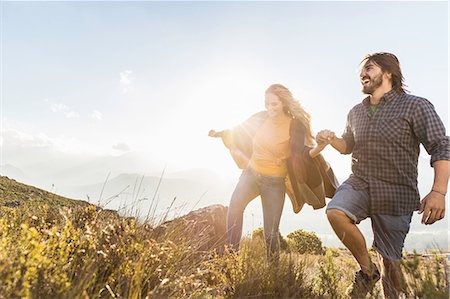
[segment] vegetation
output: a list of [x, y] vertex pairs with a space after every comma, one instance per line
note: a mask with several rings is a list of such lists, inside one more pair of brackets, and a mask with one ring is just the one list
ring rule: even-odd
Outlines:
[[322, 255], [324, 252], [322, 247], [322, 243], [315, 233], [311, 232], [307, 232], [301, 229], [293, 232], [287, 235], [289, 241], [289, 245], [292, 251], [302, 254], [308, 253], [309, 254], [317, 254]]
[[450, 282], [449, 277], [449, 264], [445, 257], [441, 255], [433, 255], [426, 257], [421, 256], [415, 252], [415, 253], [406, 258], [402, 262], [402, 271], [406, 274], [405, 293], [412, 298], [437, 298], [448, 299], [449, 297]]
[[[263, 227], [259, 227], [253, 231], [251, 236], [252, 240], [259, 241], [260, 241], [262, 245], [264, 242], [264, 231]], [[284, 251], [289, 252], [290, 250], [289, 245], [286, 239], [279, 233], [279, 235], [280, 249]]]
[[[173, 235], [170, 240], [157, 234], [158, 230], [146, 224], [142, 224], [132, 218], [119, 217], [116, 213], [103, 210], [93, 205], [58, 197], [50, 193], [1, 178], [0, 183], [0, 298], [172, 298], [341, 298], [356, 269], [356, 264], [346, 250], [328, 249], [325, 255], [315, 254], [301, 254], [293, 250], [283, 250], [278, 262], [268, 262], [262, 240], [244, 238], [240, 252], [209, 250], [200, 250], [195, 246], [184, 241], [178, 241]], [[440, 258], [423, 258], [415, 256], [404, 260], [403, 268], [406, 278], [405, 288], [408, 298], [448, 298], [449, 277], [447, 264]], [[299, 233], [287, 240], [298, 240]], [[375, 294], [380, 294], [380, 287], [378, 283]], [[180, 235], [178, 239], [183, 240], [190, 239]], [[306, 234], [310, 241], [316, 239]]]

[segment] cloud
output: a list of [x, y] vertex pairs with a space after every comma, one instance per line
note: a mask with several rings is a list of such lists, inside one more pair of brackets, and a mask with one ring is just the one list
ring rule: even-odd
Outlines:
[[[77, 118], [80, 116], [79, 113], [78, 113], [70, 108], [66, 105], [62, 103], [52, 103], [50, 106], [50, 110], [55, 113], [61, 113], [67, 118]], [[46, 99], [46, 102], [48, 102], [48, 99]]]
[[49, 148], [54, 146], [54, 144], [50, 138], [44, 134], [31, 135], [20, 131], [14, 130], [2, 130], [2, 141], [4, 144], [4, 149], [9, 149], [14, 150], [22, 148]]
[[91, 115], [91, 118], [99, 120], [102, 120], [103, 119], [103, 115], [100, 111], [96, 110], [94, 110]]
[[78, 113], [73, 111], [70, 111], [65, 114], [66, 118], [78, 118], [79, 116], [79, 114]]
[[67, 111], [69, 108], [65, 105], [61, 103], [55, 103], [50, 105], [50, 110], [53, 112]]
[[51, 161], [51, 157], [56, 158], [66, 154], [88, 156], [92, 154], [101, 154], [105, 153], [107, 149], [88, 143], [84, 142], [76, 137], [64, 135], [54, 136], [50, 136], [42, 132], [31, 133], [15, 129], [5, 129], [1, 131], [1, 137], [3, 157], [5, 161], [14, 165], [28, 164], [33, 165], [38, 165], [46, 161]]
[[111, 147], [114, 149], [119, 151], [126, 152], [130, 150], [130, 148], [127, 144], [123, 142], [120, 142], [115, 144]]
[[120, 85], [123, 93], [128, 93], [126, 92], [130, 91], [133, 78], [132, 77], [132, 73], [134, 73], [130, 70], [126, 70], [120, 73]]

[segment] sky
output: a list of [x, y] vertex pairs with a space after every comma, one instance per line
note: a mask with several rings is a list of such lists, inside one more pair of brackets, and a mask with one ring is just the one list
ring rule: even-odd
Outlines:
[[[428, 2], [353, 1], [241, 2], [126, 2], [79, 2], [75, 1], [29, 2], [1, 1], [1, 165], [11, 165], [26, 171], [42, 172], [42, 181], [46, 170], [59, 171], [71, 169], [93, 157], [114, 157], [136, 154], [143, 160], [135, 171], [160, 172], [166, 165], [168, 172], [203, 167], [236, 182], [239, 171], [220, 140], [206, 137], [210, 129], [218, 130], [232, 127], [264, 108], [264, 91], [271, 83], [281, 83], [288, 87], [312, 117], [313, 130], [330, 129], [341, 135], [348, 111], [363, 98], [358, 77], [358, 65], [365, 54], [381, 51], [393, 52], [399, 58], [407, 86], [412, 94], [428, 98], [449, 130], [449, 102], [448, 1]], [[325, 149], [324, 154], [341, 180], [350, 175], [350, 156], [342, 156], [331, 149]], [[422, 149], [419, 177], [424, 190], [430, 187], [433, 171], [427, 166], [428, 156]], [[249, 213], [261, 207], [249, 206]]]

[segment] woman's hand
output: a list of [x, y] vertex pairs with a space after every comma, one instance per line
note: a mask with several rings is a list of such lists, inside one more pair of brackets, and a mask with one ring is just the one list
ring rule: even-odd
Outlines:
[[330, 144], [331, 142], [335, 137], [335, 133], [329, 130], [323, 130], [319, 132], [316, 137], [316, 140], [318, 144]]
[[219, 137], [216, 131], [215, 130], [211, 130], [208, 132], [208, 136], [211, 137]]

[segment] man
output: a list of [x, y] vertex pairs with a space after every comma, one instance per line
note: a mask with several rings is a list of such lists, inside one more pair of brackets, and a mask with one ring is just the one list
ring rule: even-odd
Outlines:
[[[352, 154], [352, 174], [339, 188], [327, 207], [327, 216], [336, 234], [351, 252], [359, 264], [361, 269], [355, 276], [353, 283], [347, 291], [350, 298], [364, 298], [380, 278], [380, 272], [370, 258], [364, 237], [356, 225], [365, 218], [371, 218], [374, 237], [373, 246], [376, 250], [380, 261], [383, 291], [385, 298], [397, 298], [402, 288], [402, 277], [400, 263], [405, 238], [409, 230], [412, 214], [416, 210], [423, 214], [421, 222], [428, 225], [444, 218], [446, 193], [449, 176], [450, 144], [443, 125], [432, 104], [426, 99], [407, 94], [404, 88], [403, 77], [397, 57], [389, 53], [377, 53], [366, 56], [361, 63], [360, 79], [363, 93], [368, 95], [363, 101], [352, 108], [348, 115], [346, 128], [341, 138], [337, 138], [333, 131], [325, 130], [319, 132], [316, 138], [319, 144], [330, 144], [342, 154]], [[430, 192], [420, 201], [417, 185], [417, 169], [420, 143], [431, 156], [431, 165], [434, 169], [434, 182]]]

